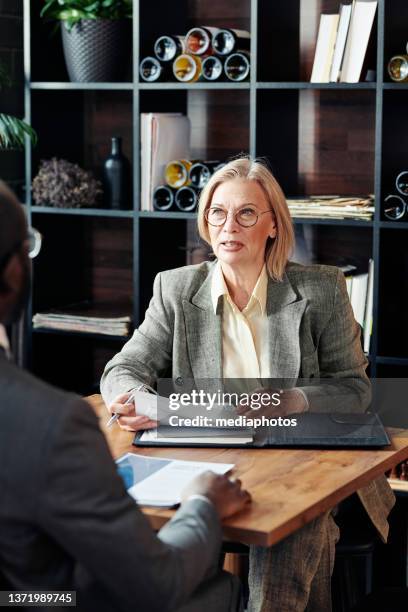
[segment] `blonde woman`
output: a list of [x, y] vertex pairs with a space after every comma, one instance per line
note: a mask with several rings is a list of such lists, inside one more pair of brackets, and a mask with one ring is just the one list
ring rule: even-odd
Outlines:
[[[283, 192], [268, 168], [261, 162], [242, 157], [230, 162], [214, 174], [201, 193], [198, 214], [198, 228], [201, 237], [211, 245], [217, 260], [159, 273], [155, 280], [152, 299], [142, 324], [122, 350], [107, 364], [102, 380], [102, 393], [109, 410], [127, 412], [118, 420], [121, 428], [134, 430], [153, 427], [157, 424], [138, 414], [133, 404], [122, 407], [131, 390], [143, 382], [154, 386], [160, 377], [171, 375], [180, 392], [188, 380], [217, 379], [257, 379], [330, 377], [344, 383], [344, 404], [347, 410], [364, 411], [370, 402], [370, 384], [365, 372], [367, 362], [361, 348], [359, 327], [354, 319], [347, 293], [344, 275], [335, 267], [298, 265], [288, 261], [295, 243], [291, 218]], [[311, 611], [328, 612], [331, 608], [330, 582], [338, 530], [330, 512], [271, 548], [250, 547], [250, 610], [284, 612]], [[384, 540], [387, 534], [387, 515], [393, 504], [393, 495], [382, 478], [359, 492], [359, 497]], [[314, 387], [286, 391], [277, 412], [282, 415], [310, 410], [330, 411], [330, 401]]]

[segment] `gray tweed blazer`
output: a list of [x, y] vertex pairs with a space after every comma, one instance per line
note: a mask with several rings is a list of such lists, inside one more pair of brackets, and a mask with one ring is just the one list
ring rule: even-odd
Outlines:
[[[270, 361], [270, 378], [306, 379], [309, 385], [304, 388], [312, 411], [333, 411], [329, 387], [309, 384], [314, 379], [336, 379], [343, 388], [340, 401], [336, 393], [336, 411], [366, 411], [370, 402], [370, 383], [365, 371], [368, 364], [361, 346], [359, 325], [355, 321], [347, 292], [344, 275], [337, 267], [317, 265], [305, 266], [289, 262], [282, 282], [269, 279], [266, 308], [269, 325]], [[188, 392], [195, 380], [211, 379], [217, 381], [222, 380], [222, 302], [215, 315], [211, 300], [211, 279], [214, 262], [206, 262], [197, 265], [184, 267], [159, 273], [154, 282], [153, 296], [143, 322], [123, 348], [106, 366], [101, 383], [101, 391], [106, 403], [110, 403], [116, 395], [132, 389], [141, 381], [154, 386], [159, 378], [172, 377], [178, 391]], [[388, 532], [387, 516], [396, 500], [385, 478], [381, 477], [357, 493], [382, 539], [386, 539]]]

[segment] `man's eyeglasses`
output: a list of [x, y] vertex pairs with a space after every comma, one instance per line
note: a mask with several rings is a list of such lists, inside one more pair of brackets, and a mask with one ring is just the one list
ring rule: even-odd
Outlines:
[[[259, 212], [252, 208], [246, 207], [240, 209], [234, 213], [234, 219], [240, 226], [248, 228], [254, 226], [257, 222], [260, 216], [267, 213], [274, 213], [270, 210]], [[211, 225], [217, 227], [224, 225], [228, 217], [228, 211], [219, 207], [210, 207], [205, 213], [205, 220]]]
[[39, 253], [41, 249], [42, 241], [42, 235], [35, 228], [29, 227], [27, 234], [27, 238], [18, 242], [14, 246], [0, 261], [0, 270], [2, 270], [7, 264], [13, 255], [19, 251], [26, 242], [28, 243], [28, 256], [32, 259], [36, 257]]
[[32, 227], [28, 228], [28, 254], [31, 259], [35, 258], [39, 253], [41, 249], [42, 243], [42, 236], [39, 231]]

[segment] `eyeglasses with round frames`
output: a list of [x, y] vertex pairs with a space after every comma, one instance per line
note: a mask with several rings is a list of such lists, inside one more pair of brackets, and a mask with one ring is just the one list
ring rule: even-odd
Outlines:
[[28, 228], [28, 254], [31, 259], [35, 258], [39, 253], [41, 249], [42, 243], [42, 236], [39, 231], [32, 227]]
[[[240, 226], [248, 228], [254, 226], [257, 222], [260, 216], [267, 213], [273, 213], [272, 209], [260, 212], [255, 211], [254, 209], [245, 207], [234, 213], [234, 219]], [[209, 207], [205, 213], [205, 219], [211, 226], [218, 227], [224, 225], [228, 217], [228, 212], [222, 208], [216, 207]]]

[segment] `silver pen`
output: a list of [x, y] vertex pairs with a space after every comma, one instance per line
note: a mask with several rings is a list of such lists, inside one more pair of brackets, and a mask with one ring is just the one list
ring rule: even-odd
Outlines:
[[[157, 392], [150, 386], [146, 384], [141, 384], [141, 385], [133, 390], [132, 390], [131, 394], [124, 404], [122, 405], [124, 406], [132, 403], [134, 399], [134, 392], [137, 391], [149, 391], [157, 395]], [[117, 413], [119, 412], [113, 414], [106, 424], [107, 429], [108, 428], [112, 426], [112, 424], [118, 420], [120, 416], [125, 416], [121, 413]]]

